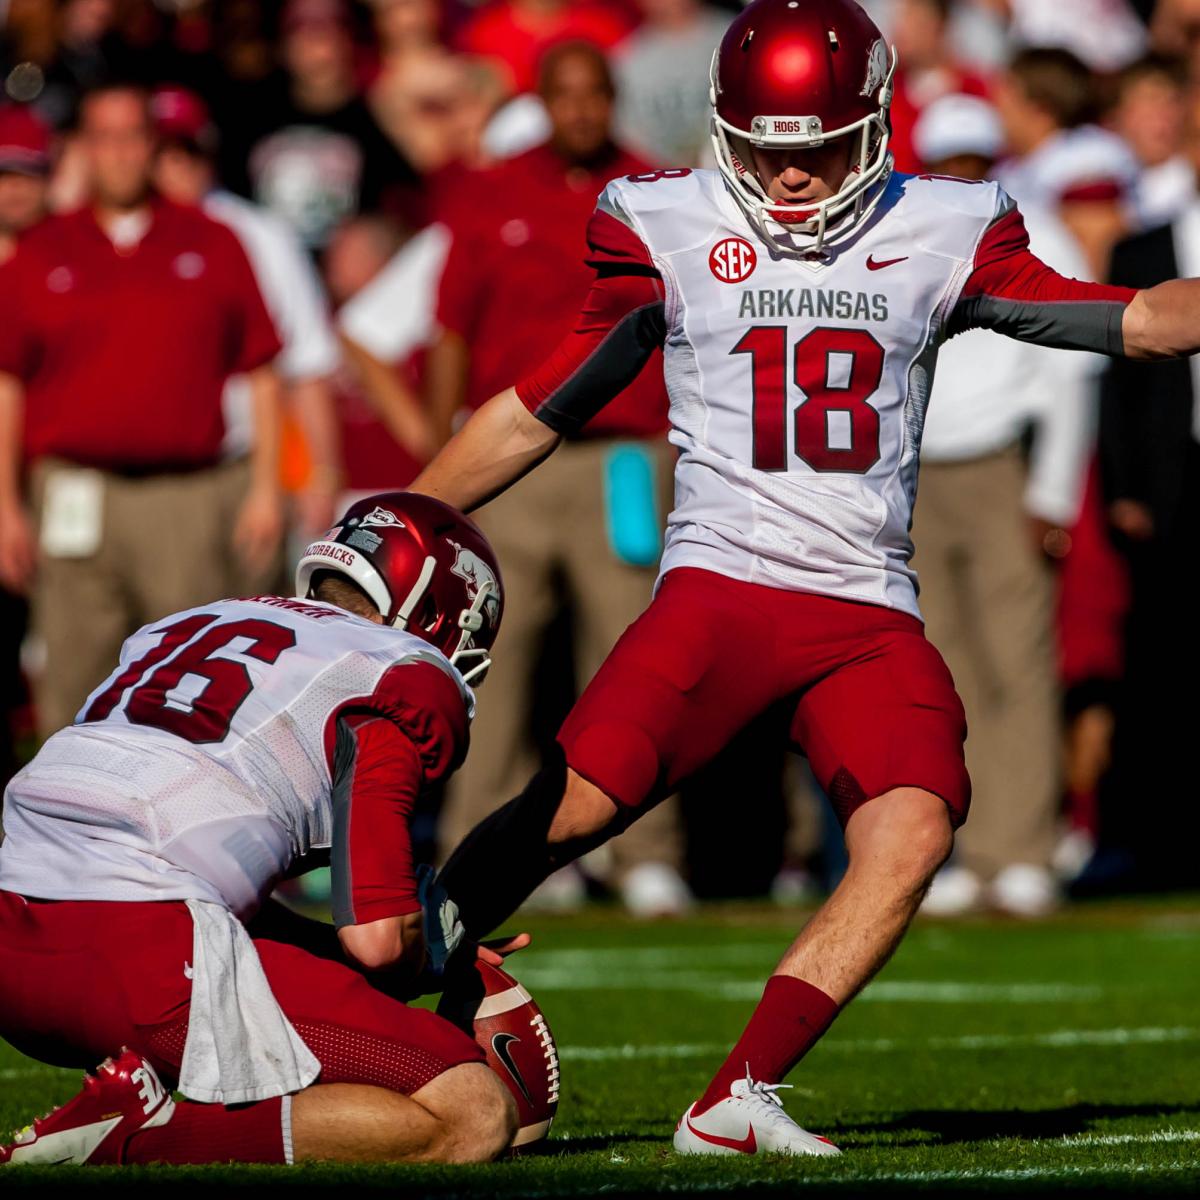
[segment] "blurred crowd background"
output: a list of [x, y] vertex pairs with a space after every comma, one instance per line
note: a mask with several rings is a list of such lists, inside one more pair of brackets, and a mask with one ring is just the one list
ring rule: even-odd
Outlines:
[[[708, 61], [737, 5], [674, 0], [0, 0], [0, 779], [67, 721], [113, 664], [122, 638], [145, 622], [218, 596], [288, 588], [283, 562], [355, 495], [405, 486], [469, 411], [537, 365], [570, 327], [591, 275], [583, 263], [585, 225], [602, 185], [615, 175], [708, 164]], [[1200, 380], [1189, 362], [1140, 367], [1034, 348], [977, 331], [947, 345], [934, 387], [913, 536], [929, 634], [948, 659], [968, 709], [975, 803], [957, 853], [926, 901], [934, 915], [992, 908], [1036, 918], [1073, 896], [1200, 884], [1191, 743], [1198, 652], [1188, 573], [1200, 518]], [[1000, 179], [1025, 211], [1035, 251], [1066, 274], [1139, 286], [1200, 270], [1200, 0], [867, 0], [865, 6], [900, 50], [892, 139], [899, 169]], [[431, 856], [525, 784], [575, 694], [649, 598], [671, 486], [662, 373], [652, 367], [579, 438], [479, 516], [504, 566], [509, 605], [466, 768], [423, 817], [422, 840]], [[536, 900], [563, 909], [610, 892], [644, 916], [678, 913], [699, 897], [770, 894], [781, 903], [807, 902], [843, 869], [836, 828], [801, 759], [784, 753], [770, 713], [685, 791], [608, 848], [547, 882]]]

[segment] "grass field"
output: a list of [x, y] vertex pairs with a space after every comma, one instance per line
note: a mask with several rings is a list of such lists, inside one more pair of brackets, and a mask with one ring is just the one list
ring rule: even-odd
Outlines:
[[[401, 1195], [525, 1197], [713, 1191], [852, 1195], [924, 1190], [960, 1195], [969, 1192], [1097, 1192], [1133, 1195], [1200, 1195], [1200, 897], [1161, 902], [1092, 905], [1034, 927], [984, 919], [918, 926], [894, 961], [794, 1074], [786, 1106], [805, 1126], [832, 1137], [846, 1152], [839, 1160], [679, 1159], [668, 1151], [674, 1121], [696, 1095], [751, 1009], [763, 979], [798, 922], [797, 914], [744, 906], [712, 908], [683, 923], [641, 925], [601, 910], [580, 918], [533, 918], [536, 945], [512, 961], [513, 970], [538, 998], [556, 1034], [563, 1062], [563, 1100], [546, 1154], [482, 1168], [243, 1168], [11, 1171], [0, 1186], [151, 1184], [265, 1188], [275, 1184], [387, 1188]], [[76, 1090], [78, 1075], [42, 1067], [4, 1048], [0, 1052], [0, 1128], [13, 1127]]]

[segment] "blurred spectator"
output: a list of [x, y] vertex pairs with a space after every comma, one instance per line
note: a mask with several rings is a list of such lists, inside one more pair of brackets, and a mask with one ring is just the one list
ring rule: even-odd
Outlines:
[[[1172, 809], [1172, 836], [1164, 841], [1154, 821], [1146, 821], [1142, 797], [1179, 795], [1193, 768], [1195, 705], [1187, 692], [1200, 669], [1200, 638], [1196, 637], [1193, 596], [1185, 575], [1194, 561], [1200, 504], [1200, 359], [1142, 364], [1114, 360], [1107, 371], [1101, 413], [1101, 444], [1105, 500], [1130, 570], [1131, 604], [1127, 626], [1126, 673], [1114, 744], [1114, 785], [1118, 804], [1103, 812], [1102, 833], [1133, 849], [1140, 884], [1158, 886], [1196, 882], [1194, 844], [1200, 825], [1194, 804], [1184, 803]], [[1140, 289], [1172, 278], [1200, 275], [1200, 200], [1195, 199], [1173, 223], [1117, 244], [1112, 257], [1112, 282]], [[1200, 173], [1200, 93], [1193, 92], [1189, 108], [1188, 147], [1194, 170]]]
[[710, 157], [709, 134], [709, 71], [713, 53], [729, 23], [729, 14], [710, 7], [701, 0], [639, 0], [645, 22], [620, 46], [614, 58], [618, 97], [615, 128], [620, 139], [652, 160], [679, 166], [699, 165]]
[[43, 115], [58, 128], [65, 127], [74, 121], [78, 100], [83, 93], [113, 78], [131, 75], [135, 67], [131, 54], [114, 30], [116, 11], [116, 0], [67, 0], [57, 6], [57, 51], [44, 70], [44, 81], [35, 101]]
[[1188, 65], [1189, 76], [1196, 77], [1200, 68], [1200, 0], [1159, 0], [1155, 5], [1151, 25], [1151, 41], [1155, 52], [1168, 57], [1185, 59]]
[[1002, 165], [996, 177], [1021, 206], [1034, 206], [1057, 213], [1084, 251], [1091, 278], [1103, 278], [1112, 245], [1130, 226], [1138, 168], [1137, 162], [1123, 138], [1094, 124], [1096, 101], [1093, 78], [1084, 64], [1065, 50], [1039, 49], [1020, 52], [996, 86], [995, 97], [1012, 158]]
[[239, 124], [225, 130], [220, 175], [229, 186], [248, 195], [289, 222], [311, 250], [324, 247], [332, 230], [350, 215], [382, 208], [399, 209], [415, 204], [419, 178], [380, 129], [358, 88], [354, 44], [348, 11], [340, 0], [289, 0], [282, 16], [281, 56], [284, 74], [260, 85], [246, 97]]
[[497, 72], [484, 61], [450, 53], [439, 38], [440, 8], [435, 0], [373, 0], [375, 25], [380, 41], [380, 68], [369, 92], [370, 104], [383, 129], [416, 170], [426, 176], [451, 164], [478, 166], [482, 133], [491, 114], [504, 99], [504, 86]]
[[[47, 177], [51, 166], [49, 131], [33, 111], [23, 106], [0, 107], [0, 269], [16, 250], [17, 239], [46, 216]], [[0, 790], [17, 768], [13, 739], [15, 715], [25, 702], [25, 689], [20, 664], [20, 653], [27, 622], [27, 608], [23, 598], [0, 584]], [[5, 536], [0, 530], [0, 545]]]
[[58, 41], [57, 7], [53, 0], [5, 0], [0, 6], [0, 69], [3, 73], [5, 90], [10, 98], [29, 103], [36, 98], [44, 83], [43, 68], [54, 58]]
[[[217, 186], [215, 167], [218, 134], [200, 97], [176, 86], [155, 91], [151, 101], [161, 142], [156, 165], [156, 185], [161, 193], [177, 203], [199, 205], [207, 215], [230, 228], [242, 243], [284, 347], [275, 365], [284, 385], [288, 412], [304, 437], [308, 471], [297, 496], [297, 517], [301, 532], [308, 538], [330, 527], [340, 486], [340, 466], [335, 415], [329, 381], [338, 365], [339, 353], [320, 282], [310, 260], [292, 228], [274, 214]], [[249, 453], [253, 440], [251, 383], [243, 375], [227, 381], [223, 401], [226, 457], [239, 458]], [[247, 578], [234, 588], [237, 594], [256, 594], [270, 589], [277, 580], [269, 577]]]
[[1137, 216], [1142, 227], [1149, 228], [1170, 222], [1191, 202], [1196, 192], [1195, 172], [1184, 151], [1184, 136], [1186, 116], [1186, 72], [1178, 60], [1151, 57], [1140, 60], [1126, 69], [1118, 80], [1116, 103], [1110, 115], [1111, 126], [1129, 144], [1142, 168], [1136, 191]]
[[1000, 0], [1011, 12], [1011, 36], [1017, 45], [1034, 48], [1064, 49], [1072, 53], [1090, 69], [1101, 73], [1119, 71], [1144, 53], [1147, 45], [1147, 29], [1127, 0]]
[[[955, 859], [934, 881], [924, 911], [942, 915], [969, 910], [986, 901], [1003, 911], [1031, 917], [1050, 911], [1058, 899], [1052, 867], [1060, 796], [1058, 717], [1053, 628], [1053, 581], [1046, 555], [1058, 553], [1077, 516], [1092, 442], [1094, 391], [1099, 359], [1024, 343], [976, 330], [956, 336], [941, 351], [922, 442], [922, 471], [913, 531], [926, 631], [949, 665], [968, 716], [967, 760], [973, 783], [972, 818], [956, 839]], [[981, 179], [988, 177], [1004, 137], [994, 108], [979, 98], [949, 95], [928, 105], [913, 132], [916, 151], [938, 173]], [[1024, 213], [1035, 254], [1068, 276], [1086, 276], [1086, 266], [1067, 231], [1050, 215], [1030, 206]], [[1023, 444], [1032, 426], [1033, 448], [1028, 463]]]
[[[534, 474], [480, 511], [479, 519], [505, 566], [506, 622], [489, 682], [507, 703], [484, 706], [473, 730], [473, 749], [444, 814], [443, 845], [452, 846], [483, 816], [518, 791], [538, 764], [530, 736], [533, 669], [548, 626], [565, 593], [571, 599], [578, 684], [587, 683], [624, 629], [644, 607], [654, 580], [661, 512], [671, 472], [661, 360], [656, 360], [618, 400], [603, 410], [580, 438], [568, 442]], [[614, 85], [601, 52], [578, 42], [554, 48], [543, 59], [540, 91], [553, 125], [551, 141], [462, 184], [467, 193], [487, 195], [488, 205], [455, 228], [437, 307], [442, 333], [431, 351], [427, 372], [432, 413], [442, 439], [463, 407], [476, 407], [535, 368], [571, 328], [593, 275], [585, 263], [585, 230], [599, 193], [611, 177], [650, 169], [610, 139]], [[627, 901], [637, 911], [677, 910], [687, 899], [672, 845], [675, 810], [664, 805], [617, 841], [617, 875]]]
[[51, 165], [50, 148], [50, 130], [31, 108], [21, 105], [0, 106], [0, 264], [6, 262], [15, 250], [18, 237], [39, 222], [46, 215], [47, 183]]
[[[91, 169], [93, 204], [77, 213], [48, 218], [24, 237], [6, 268], [0, 296], [0, 581], [15, 589], [28, 586], [36, 572], [34, 615], [48, 655], [39, 695], [39, 723], [45, 735], [70, 722], [97, 679], [111, 670], [123, 639], [141, 624], [226, 593], [234, 549], [248, 569], [271, 559], [279, 539], [281, 518], [277, 481], [277, 389], [270, 363], [281, 348], [244, 253], [231, 232], [197, 211], [160, 200], [150, 188], [156, 144], [147, 95], [129, 86], [111, 86], [90, 94], [80, 105], [80, 139]], [[222, 386], [228, 374], [254, 371], [256, 426], [251, 462], [220, 466]], [[34, 520], [26, 514], [21, 475], [30, 473]]]
[[326, 256], [326, 276], [331, 296], [339, 307], [338, 324], [348, 359], [339, 377], [339, 405], [347, 490], [356, 494], [408, 486], [433, 451], [432, 428], [423, 408], [419, 390], [424, 353], [434, 335], [433, 304], [450, 237], [442, 225], [434, 225], [405, 240], [398, 228], [379, 217], [355, 219], [337, 231]]
[[1065, 751], [1065, 813], [1069, 827], [1055, 852], [1055, 866], [1061, 878], [1077, 880], [1093, 857], [1100, 833], [1100, 790], [1111, 766], [1113, 738], [1125, 667], [1125, 625], [1129, 603], [1128, 566], [1115, 547], [1102, 499], [1097, 464], [1093, 461], [1079, 518], [1070, 531], [1068, 549], [1061, 562], [1058, 611], [1059, 674], [1064, 693], [1063, 710], [1066, 726]]
[[897, 0], [893, 13], [892, 35], [899, 62], [895, 83], [895, 93], [891, 112], [893, 131], [891, 146], [898, 171], [912, 172], [927, 169], [913, 149], [912, 133], [916, 120], [925, 107], [940, 97], [953, 94], [987, 95], [984, 80], [955, 62], [948, 35], [951, 0]]
[[549, 47], [572, 41], [587, 41], [604, 50], [612, 49], [630, 33], [633, 23], [625, 10], [614, 3], [603, 3], [598, 0], [492, 0], [470, 18], [457, 35], [457, 48], [472, 54], [496, 60], [505, 69], [511, 91], [518, 93], [535, 90], [540, 58]]

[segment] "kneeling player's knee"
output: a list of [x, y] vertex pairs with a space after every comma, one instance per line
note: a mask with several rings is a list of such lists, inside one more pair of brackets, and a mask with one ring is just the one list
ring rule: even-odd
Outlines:
[[474, 1068], [458, 1103], [440, 1108], [438, 1115], [442, 1127], [436, 1151], [438, 1161], [453, 1163], [491, 1162], [511, 1145], [519, 1126], [516, 1105], [506, 1086], [489, 1068], [480, 1066]]

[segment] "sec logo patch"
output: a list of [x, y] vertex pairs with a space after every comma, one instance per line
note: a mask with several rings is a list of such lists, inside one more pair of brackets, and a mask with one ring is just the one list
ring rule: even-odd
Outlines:
[[714, 276], [721, 282], [731, 284], [743, 282], [753, 273], [757, 264], [757, 255], [753, 246], [747, 241], [739, 237], [731, 237], [721, 241], [714, 246], [709, 255], [709, 265]]

